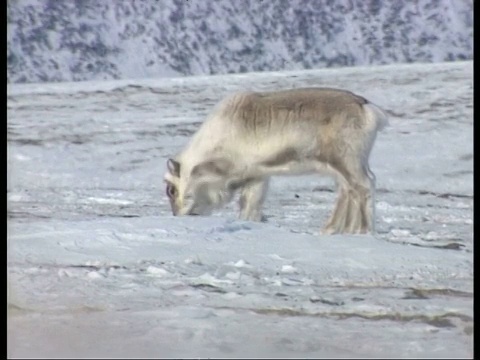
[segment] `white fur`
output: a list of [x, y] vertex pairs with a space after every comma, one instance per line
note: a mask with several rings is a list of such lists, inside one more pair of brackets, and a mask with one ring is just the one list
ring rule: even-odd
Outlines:
[[348, 91], [322, 88], [307, 88], [265, 93], [237, 93], [221, 101], [200, 128], [183, 151], [173, 159], [178, 165], [179, 173], [175, 174], [171, 164], [164, 179], [177, 189], [176, 197], [171, 199], [173, 213], [179, 215], [206, 214], [230, 201], [236, 191], [240, 191], [240, 218], [258, 221], [262, 219], [261, 208], [264, 201], [270, 177], [276, 175], [292, 175], [312, 173], [325, 173], [336, 177], [339, 193], [334, 211], [325, 228], [325, 233], [362, 233], [374, 230], [374, 199], [375, 177], [368, 165], [368, 159], [378, 131], [387, 126], [387, 116], [379, 107]]

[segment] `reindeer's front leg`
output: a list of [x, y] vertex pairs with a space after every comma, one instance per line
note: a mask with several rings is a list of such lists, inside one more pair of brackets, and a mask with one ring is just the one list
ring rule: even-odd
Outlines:
[[262, 215], [261, 208], [265, 199], [266, 194], [268, 187], [269, 179], [268, 178], [264, 179], [255, 179], [248, 182], [244, 185], [241, 191], [239, 203], [240, 207], [240, 213], [239, 218], [245, 220], [258, 221], [262, 221]]

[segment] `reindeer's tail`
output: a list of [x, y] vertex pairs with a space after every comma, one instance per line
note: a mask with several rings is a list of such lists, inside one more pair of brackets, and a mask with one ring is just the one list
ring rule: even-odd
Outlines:
[[363, 105], [365, 113], [367, 122], [374, 128], [379, 131], [383, 129], [390, 124], [388, 122], [388, 117], [382, 109], [376, 105], [369, 102]]

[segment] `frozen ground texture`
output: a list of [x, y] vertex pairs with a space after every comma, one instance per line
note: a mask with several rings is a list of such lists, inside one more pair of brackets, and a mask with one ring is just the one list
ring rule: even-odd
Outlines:
[[12, 83], [116, 79], [188, 75], [203, 75], [259, 71], [286, 70], [411, 62], [435, 62], [473, 59], [473, 0], [417, 0], [413, 1], [351, 0], [271, 0], [267, 1], [251, 0], [234, 1], [230, 0], [201, 1], [179, 0], [129, 0], [115, 1], [93, 0], [68, 1], [48, 0], [16, 0], [7, 2], [7, 80]]
[[[10, 356], [58, 357], [280, 357], [470, 357], [473, 353], [473, 62], [441, 63], [150, 80], [19, 85], [7, 87], [8, 141], [8, 351]], [[377, 177], [377, 236], [319, 236], [319, 230], [331, 211], [335, 197], [333, 181], [315, 176], [275, 178], [265, 206], [268, 223], [253, 223], [236, 220], [236, 203], [210, 217], [179, 218], [171, 217], [162, 182], [166, 159], [180, 150], [214, 104], [225, 95], [236, 90], [269, 90], [305, 86], [329, 86], [349, 89], [382, 106], [390, 116], [390, 126], [379, 135], [371, 157], [371, 166]]]

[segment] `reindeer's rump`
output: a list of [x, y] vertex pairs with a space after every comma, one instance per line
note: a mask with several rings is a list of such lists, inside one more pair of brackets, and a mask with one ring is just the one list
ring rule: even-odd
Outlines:
[[223, 121], [231, 122], [240, 127], [257, 132], [267, 132], [284, 131], [301, 126], [300, 123], [306, 123], [310, 126], [316, 126], [327, 125], [336, 127], [335, 122], [339, 122], [339, 115], [344, 114], [352, 121], [362, 118], [363, 112], [362, 106], [369, 101], [348, 91], [326, 88], [302, 88], [273, 92], [248, 92], [238, 93], [224, 100], [220, 105], [218, 112]]

